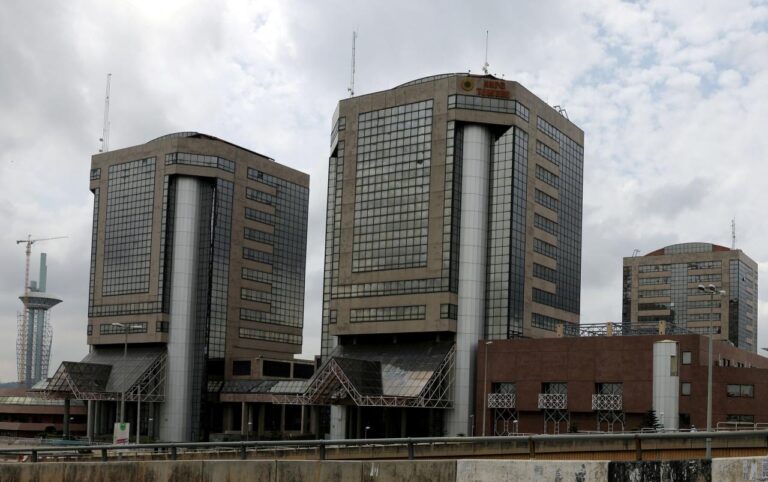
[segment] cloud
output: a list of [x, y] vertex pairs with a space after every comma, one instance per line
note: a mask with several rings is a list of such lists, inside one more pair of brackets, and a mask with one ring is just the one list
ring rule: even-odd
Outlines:
[[[44, 248], [50, 253], [50, 287], [65, 299], [52, 313], [55, 331], [52, 366], [62, 359], [78, 359], [86, 352], [85, 335], [91, 204], [87, 181], [90, 157], [99, 148], [106, 73], [112, 72], [111, 147], [116, 148], [138, 144], [173, 131], [200, 130], [252, 149], [311, 175], [310, 214], [304, 354], [319, 352], [328, 146], [331, 114], [350, 82], [351, 31], [358, 28], [356, 93], [363, 94], [436, 73], [479, 70], [485, 55], [485, 31], [490, 31], [488, 56], [492, 71], [518, 81], [549, 103], [565, 105], [572, 120], [586, 131], [582, 318], [586, 323], [620, 319], [621, 257], [678, 242], [696, 240], [729, 244], [731, 217], [737, 217], [740, 247], [764, 267], [768, 261], [763, 219], [768, 197], [760, 182], [768, 173], [764, 160], [768, 139], [762, 131], [768, 123], [768, 5], [743, 0], [699, 2], [572, 0], [559, 3], [488, 1], [480, 5], [463, 2], [374, 1], [361, 3], [287, 0], [280, 2], [224, 1], [31, 2], [12, 0], [0, 3], [0, 42], [5, 68], [0, 69], [0, 211], [5, 228], [0, 235], [0, 320], [13, 328], [23, 276], [23, 250], [13, 243], [26, 235], [70, 235], [68, 240], [35, 246], [35, 257]], [[0, 356], [0, 380], [15, 377], [14, 341], [8, 336]], [[760, 288], [760, 339], [766, 347], [766, 291]]]

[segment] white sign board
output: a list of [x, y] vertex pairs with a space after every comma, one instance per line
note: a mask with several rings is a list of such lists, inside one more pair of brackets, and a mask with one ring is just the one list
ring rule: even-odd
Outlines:
[[113, 440], [113, 444], [117, 445], [120, 444], [128, 444], [130, 435], [130, 423], [114, 423]]

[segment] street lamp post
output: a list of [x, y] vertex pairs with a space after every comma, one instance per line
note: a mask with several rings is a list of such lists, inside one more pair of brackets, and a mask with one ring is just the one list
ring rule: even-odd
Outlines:
[[484, 370], [483, 393], [483, 398], [482, 402], [483, 406], [482, 415], [482, 436], [486, 436], [486, 418], [487, 396], [487, 370], [488, 350], [488, 346], [494, 342], [492, 341], [486, 341], [484, 344]]
[[[121, 327], [123, 331], [124, 335], [124, 342], [123, 365], [123, 370], [125, 370], [125, 365], [127, 358], [128, 334], [128, 330], [134, 327], [134, 325], [115, 322], [110, 324], [113, 326]], [[125, 423], [125, 391], [126, 387], [123, 385], [121, 393], [120, 416], [120, 423]]]
[[[713, 362], [713, 324], [714, 294], [722, 295], [725, 294], [725, 290], [719, 290], [712, 284], [707, 286], [699, 285], [698, 288], [702, 293], [706, 293], [710, 295], [710, 306], [708, 346], [708, 361], [707, 384], [707, 432], [712, 432], [712, 384]], [[712, 456], [711, 451], [711, 437], [705, 438], [705, 458], [711, 460]], [[722, 324], [722, 316], [721, 321]]]

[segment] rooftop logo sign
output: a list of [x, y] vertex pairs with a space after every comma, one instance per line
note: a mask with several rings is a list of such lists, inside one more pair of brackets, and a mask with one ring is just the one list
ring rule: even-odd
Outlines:
[[506, 81], [497, 79], [465, 77], [465, 78], [459, 82], [460, 89], [468, 93], [473, 93], [478, 96], [499, 98], [503, 99], [507, 99], [511, 98], [511, 93], [507, 88]]

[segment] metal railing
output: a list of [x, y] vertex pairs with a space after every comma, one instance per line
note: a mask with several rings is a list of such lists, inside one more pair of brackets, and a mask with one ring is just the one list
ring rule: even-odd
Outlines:
[[563, 410], [567, 409], [567, 394], [541, 393], [538, 396], [538, 408], [540, 409]]
[[621, 411], [623, 406], [623, 396], [616, 394], [592, 394], [592, 410], [600, 410]]
[[[394, 458], [407, 459], [443, 457], [465, 457], [480, 454], [513, 454], [535, 459], [537, 452], [561, 453], [564, 447], [575, 447], [579, 450], [607, 451], [615, 452], [619, 446], [625, 451], [635, 452], [636, 460], [643, 460], [643, 443], [651, 442], [647, 449], [652, 453], [658, 452], [660, 444], [667, 443], [672, 450], [699, 448], [703, 451], [704, 441], [709, 438], [718, 446], [728, 447], [729, 440], [740, 439], [734, 446], [742, 448], [746, 446], [765, 452], [768, 439], [768, 430], [748, 431], [692, 432], [584, 434], [465, 437], [398, 438], [384, 439], [265, 441], [136, 444], [128, 445], [85, 445], [65, 447], [31, 447], [0, 450], [0, 458], [38, 462], [45, 460], [77, 459], [87, 461], [98, 459], [105, 462], [129, 459], [157, 459], [176, 460], [185, 454], [207, 452], [219, 459], [231, 455], [233, 459], [248, 459], [259, 453], [277, 458], [280, 451], [292, 451], [321, 460], [328, 459], [329, 451], [334, 450], [332, 459], [378, 458], [370, 455], [376, 450], [380, 451], [379, 458]], [[348, 453], [339, 455], [338, 451], [347, 449]], [[483, 453], [483, 446], [489, 451]]]
[[516, 408], [516, 393], [489, 393], [487, 397], [487, 408]]

